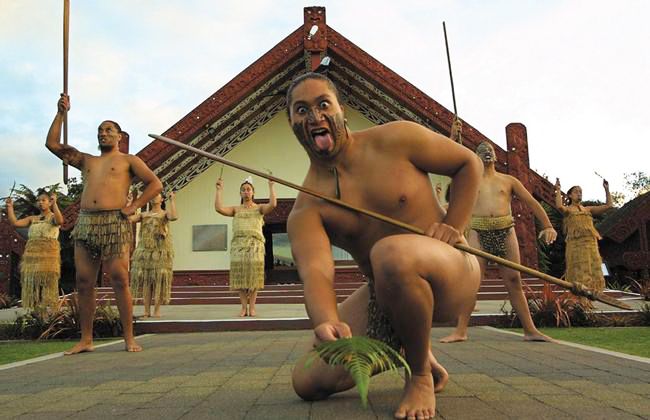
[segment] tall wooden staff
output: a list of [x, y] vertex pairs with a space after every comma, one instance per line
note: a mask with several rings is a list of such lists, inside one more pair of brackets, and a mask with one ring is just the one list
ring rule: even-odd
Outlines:
[[[414, 233], [424, 235], [425, 231], [417, 227], [386, 216], [373, 211], [357, 207], [335, 198], [330, 197], [302, 186], [228, 160], [208, 152], [160, 135], [148, 134], [153, 138], [176, 146], [182, 149], [221, 163], [278, 183], [316, 197], [328, 202], [382, 221]], [[580, 284], [559, 279], [525, 266], [471, 247], [458, 242], [454, 247], [461, 250], [524, 273], [531, 275], [569, 290], [575, 295], [584, 296], [592, 300], [597, 300], [622, 309], [632, 309], [628, 305], [603, 293], [586, 288]]]
[[[453, 78], [448, 42], [445, 22], [443, 20], [443, 28], [445, 43], [448, 66], [450, 78], [452, 95], [453, 104], [454, 110], [454, 121], [452, 124], [451, 134], [451, 138], [461, 144], [462, 144], [461, 130], [462, 128], [459, 121], [458, 116], [455, 96], [455, 92]], [[453, 127], [455, 123], [457, 126]]]
[[[68, 62], [69, 28], [69, 7], [70, 5], [69, 0], [64, 0], [63, 29], [63, 93], [67, 95], [68, 93]], [[68, 135], [67, 112], [66, 110], [63, 119], [63, 144], [68, 145]], [[68, 164], [64, 159], [63, 164], [63, 180], [64, 184], [68, 185]]]

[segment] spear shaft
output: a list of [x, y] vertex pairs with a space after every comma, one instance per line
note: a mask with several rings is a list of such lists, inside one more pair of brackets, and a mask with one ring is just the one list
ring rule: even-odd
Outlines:
[[447, 36], [446, 25], [443, 20], [443, 28], [445, 43], [448, 66], [451, 84], [452, 97], [453, 101], [454, 113], [457, 118], [457, 114], [458, 116], [457, 110], [454, 85], [452, 70], [450, 58], [450, 54], [448, 44], [448, 40]]
[[[152, 134], [148, 135], [153, 138], [176, 146], [182, 149], [235, 168], [278, 183], [324, 200], [336, 205], [365, 215], [393, 225], [417, 234], [424, 235], [425, 231], [419, 228], [370, 210], [354, 206], [338, 199], [334, 198], [263, 172], [228, 160], [216, 155], [163, 136]], [[597, 300], [622, 309], [632, 309], [628, 305], [616, 299], [599, 292], [588, 289], [578, 284], [559, 279], [541, 272], [460, 243], [452, 245], [458, 249], [539, 278], [569, 290], [573, 293], [584, 296], [592, 300]]]
[[[68, 93], [68, 61], [69, 39], [69, 9], [70, 5], [69, 0], [64, 0], [63, 29], [63, 93], [67, 95]], [[67, 110], [63, 117], [63, 144], [68, 145], [68, 125]], [[64, 184], [68, 185], [68, 164], [64, 160], [63, 165], [63, 180]]]

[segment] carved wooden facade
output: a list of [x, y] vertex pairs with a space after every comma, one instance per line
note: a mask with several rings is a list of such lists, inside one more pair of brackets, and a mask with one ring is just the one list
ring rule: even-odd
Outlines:
[[625, 204], [623, 207], [601, 222], [597, 227], [603, 238], [600, 244], [601, 255], [611, 269], [618, 269], [622, 268], [633, 273], [636, 278], [650, 279], [650, 193], [646, 193]]
[[[331, 58], [328, 75], [337, 84], [346, 105], [358, 111], [371, 121], [380, 124], [396, 120], [412, 120], [448, 136], [454, 114], [330, 27], [326, 23], [325, 7], [305, 7], [303, 24], [270, 50], [163, 133], [163, 135], [218, 155], [225, 155], [286, 107], [284, 93], [293, 78], [317, 67], [323, 56]], [[530, 169], [528, 162], [528, 146], [525, 127], [521, 124], [510, 124], [506, 129], [508, 150], [504, 150], [492, 142], [468, 123], [463, 121], [463, 143], [473, 150], [481, 141], [490, 141], [495, 149], [497, 157], [496, 170], [518, 177], [536, 198], [554, 204], [553, 185]], [[181, 189], [214, 163], [210, 160], [175, 148], [167, 143], [153, 141], [136, 154], [161, 178], [167, 191]], [[516, 218], [516, 231], [520, 242], [522, 264], [537, 266], [534, 223], [530, 211], [515, 200], [512, 210]], [[78, 206], [71, 206], [65, 211], [66, 223], [65, 228], [70, 228], [76, 220]], [[315, 25], [319, 28], [316, 34], [309, 38], [310, 29]]]

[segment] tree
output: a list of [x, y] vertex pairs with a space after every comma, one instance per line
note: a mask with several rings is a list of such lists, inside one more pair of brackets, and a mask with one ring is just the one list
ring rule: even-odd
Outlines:
[[634, 198], [639, 196], [645, 193], [650, 192], [650, 176], [641, 171], [637, 172], [625, 173], [624, 177], [626, 182], [625, 183], [627, 189], [632, 192]]
[[38, 196], [43, 193], [50, 195], [53, 193], [57, 193], [57, 202], [60, 209], [64, 209], [79, 199], [83, 190], [83, 185], [77, 182], [75, 178], [71, 178], [68, 185], [68, 194], [63, 194], [61, 184], [57, 183], [33, 190], [27, 186], [23, 184], [16, 188], [12, 196], [14, 203], [14, 208], [17, 218], [23, 218], [32, 215], [36, 215], [40, 212], [37, 205]]

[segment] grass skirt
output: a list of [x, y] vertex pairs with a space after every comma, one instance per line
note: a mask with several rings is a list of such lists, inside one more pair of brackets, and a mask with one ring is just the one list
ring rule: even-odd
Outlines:
[[589, 211], [578, 211], [566, 214], [564, 220], [565, 241], [566, 273], [565, 280], [580, 283], [597, 291], [602, 291], [605, 286], [605, 282], [602, 270], [602, 260], [599, 253], [598, 241], [601, 237], [593, 225], [593, 219]]
[[482, 248], [487, 252], [491, 254], [502, 258], [506, 258], [506, 239], [514, 222], [512, 215], [506, 215], [497, 217], [472, 217], [470, 224], [470, 228], [476, 231]]
[[46, 305], [50, 306], [56, 303], [59, 297], [58, 290], [61, 263], [60, 254], [60, 246], [58, 240], [54, 239], [28, 239], [20, 264], [21, 284], [21, 292], [22, 306], [25, 308], [32, 308], [39, 305]]
[[143, 238], [139, 243], [133, 254], [130, 273], [131, 287], [133, 298], [142, 298], [146, 301], [157, 302], [162, 298], [162, 303], [169, 304], [171, 297], [171, 292], [173, 280], [173, 262], [174, 254], [171, 242], [164, 239], [159, 240]]
[[131, 224], [120, 210], [106, 210], [92, 211], [82, 210], [79, 214], [77, 221], [71, 235], [75, 242], [80, 244], [86, 248], [91, 254], [93, 258], [101, 258], [103, 260], [121, 256], [128, 252], [132, 241], [132, 235]]
[[231, 243], [231, 257], [229, 277], [230, 290], [255, 290], [264, 288], [264, 265], [265, 243], [254, 237], [234, 237]]

